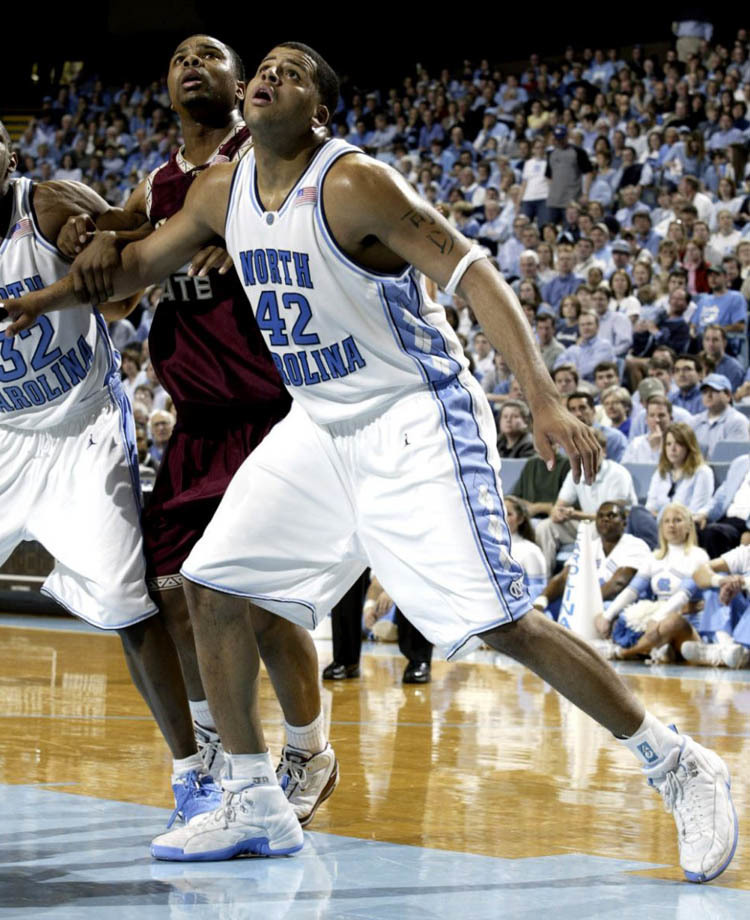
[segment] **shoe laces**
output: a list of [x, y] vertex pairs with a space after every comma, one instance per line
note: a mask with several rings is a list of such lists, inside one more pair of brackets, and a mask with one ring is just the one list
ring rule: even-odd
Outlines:
[[280, 764], [277, 772], [281, 775], [280, 785], [285, 792], [290, 781], [296, 782], [302, 791], [306, 787], [308, 774], [305, 764], [300, 756], [290, 752], [285, 748], [282, 752]]
[[678, 824], [680, 838], [686, 841], [703, 837], [711, 828], [711, 816], [705, 811], [705, 796], [701, 795], [698, 782], [693, 781], [700, 775], [694, 763], [681, 760], [674, 770], [667, 772], [661, 782], [655, 784], [663, 799], [665, 811], [673, 813]]
[[223, 829], [227, 829], [231, 823], [236, 819], [237, 811], [247, 815], [252, 808], [254, 803], [244, 793], [248, 791], [247, 788], [239, 791], [232, 791], [224, 790], [221, 806], [210, 813], [207, 817], [207, 821], [221, 825]]
[[196, 771], [192, 770], [183, 776], [174, 784], [176, 805], [167, 824], [167, 829], [171, 828], [177, 818], [184, 815], [183, 811], [185, 806], [191, 799], [208, 798], [216, 793], [216, 788], [209, 775], [200, 774]]

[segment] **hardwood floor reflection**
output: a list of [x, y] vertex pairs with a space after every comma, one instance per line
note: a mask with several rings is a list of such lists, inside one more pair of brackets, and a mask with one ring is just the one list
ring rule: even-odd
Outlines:
[[[671, 817], [663, 812], [660, 798], [645, 785], [630, 755], [590, 720], [563, 701], [537, 678], [504, 660], [496, 665], [434, 662], [432, 684], [422, 687], [401, 686], [401, 658], [366, 656], [361, 679], [328, 685], [324, 695], [331, 718], [331, 737], [340, 760], [342, 781], [335, 795], [317, 815], [313, 830], [407, 844], [513, 858], [577, 852], [666, 864], [648, 875], [678, 879], [676, 834]], [[4, 739], [0, 754], [3, 783], [70, 783], [65, 792], [171, 808], [169, 753], [130, 681], [116, 636], [3, 628], [0, 632], [0, 702]], [[743, 780], [750, 762], [750, 682], [721, 682], [711, 671], [702, 679], [651, 676], [641, 671], [624, 677], [654, 712], [722, 753], [730, 767], [741, 828], [750, 826], [750, 798]], [[268, 742], [275, 756], [282, 743], [281, 715], [267, 680], [261, 686]], [[741, 841], [736, 859], [719, 884], [750, 890], [750, 862]]]

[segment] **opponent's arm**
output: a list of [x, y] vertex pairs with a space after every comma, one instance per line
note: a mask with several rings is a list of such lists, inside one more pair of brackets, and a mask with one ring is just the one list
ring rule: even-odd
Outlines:
[[[324, 186], [324, 204], [328, 220], [337, 242], [354, 258], [367, 264], [369, 252], [377, 257], [379, 270], [394, 270], [407, 261], [445, 288], [471, 247], [469, 241], [459, 233], [435, 210], [420, 198], [395, 171], [374, 160], [357, 154], [341, 158], [331, 169]], [[469, 266], [459, 279], [460, 294], [466, 299], [494, 347], [500, 350], [521, 385], [534, 417], [536, 449], [551, 468], [555, 457], [554, 446], [559, 443], [570, 457], [574, 479], [578, 481], [583, 469], [587, 482], [593, 482], [600, 459], [600, 447], [591, 431], [560, 405], [559, 397], [533, 338], [531, 329], [515, 295], [499, 273], [483, 258]], [[389, 254], [392, 268], [383, 267]], [[382, 244], [377, 252], [375, 242]]]
[[[207, 242], [224, 231], [224, 222], [231, 179], [235, 164], [220, 164], [201, 174], [192, 185], [183, 209], [143, 241], [127, 245], [121, 254], [121, 262], [112, 279], [112, 297], [121, 299], [163, 279], [186, 263]], [[90, 299], [86, 290], [75, 285], [75, 276], [71, 274], [55, 284], [41, 290], [4, 304], [15, 320], [6, 330], [6, 336], [11, 336], [31, 325], [40, 314], [77, 305]], [[79, 259], [85, 258], [87, 250], [83, 251]]]

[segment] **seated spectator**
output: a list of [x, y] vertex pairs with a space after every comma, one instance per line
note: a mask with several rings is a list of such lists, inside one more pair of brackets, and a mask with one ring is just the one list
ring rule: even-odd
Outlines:
[[706, 376], [701, 383], [700, 390], [705, 411], [693, 416], [693, 429], [703, 454], [710, 459], [716, 444], [722, 441], [744, 441], [749, 439], [748, 419], [740, 412], [732, 407], [732, 387], [726, 376], [718, 373], [713, 373]]
[[596, 411], [593, 396], [587, 392], [580, 390], [568, 395], [566, 402], [567, 408], [574, 416], [587, 425], [602, 432], [605, 438], [606, 457], [619, 462], [623, 455], [627, 444], [627, 438], [619, 431], [608, 425], [601, 424], [596, 421]]
[[600, 361], [615, 361], [615, 354], [612, 345], [599, 336], [599, 318], [597, 313], [592, 311], [582, 311], [578, 319], [580, 337], [578, 343], [570, 346], [560, 355], [555, 363], [555, 368], [561, 364], [571, 363], [575, 364], [582, 378], [589, 381], [593, 381], [594, 368]]
[[498, 425], [499, 433], [497, 445], [501, 458], [520, 458], [532, 456], [535, 451], [532, 434], [530, 430], [531, 422], [531, 415], [525, 403], [508, 398], [503, 404], [500, 410]]
[[[628, 585], [616, 596], [607, 610], [596, 618], [597, 631], [604, 638], [611, 635], [613, 641], [597, 647], [606, 658], [628, 660], [649, 656], [656, 662], [672, 661], [678, 658], [684, 642], [699, 639], [699, 635], [685, 614], [695, 612], [700, 592], [692, 603], [681, 604], [677, 610], [670, 610], [675, 605], [669, 603], [683, 581], [708, 560], [707, 554], [697, 546], [695, 527], [689, 510], [677, 501], [665, 506], [659, 525], [658, 547], [645, 558]], [[643, 593], [650, 593], [655, 600], [637, 600]]]
[[627, 438], [632, 420], [630, 415], [632, 408], [632, 400], [630, 394], [626, 388], [617, 385], [606, 388], [602, 393], [601, 402], [611, 427], [619, 431]]
[[741, 385], [744, 377], [744, 371], [739, 361], [727, 354], [727, 336], [725, 330], [719, 325], [711, 324], [705, 328], [702, 336], [703, 356], [708, 369], [724, 376], [729, 380], [733, 391]]
[[622, 463], [658, 463], [662, 450], [664, 434], [672, 421], [672, 405], [661, 391], [649, 397], [646, 403], [645, 417], [646, 433], [635, 436], [629, 441], [622, 459]]
[[746, 330], [748, 303], [739, 291], [728, 290], [726, 270], [722, 262], [710, 266], [708, 272], [708, 280], [709, 292], [697, 297], [697, 308], [691, 320], [695, 330], [694, 335], [701, 336], [710, 325], [719, 325], [726, 337], [743, 335]]
[[695, 240], [686, 241], [682, 266], [687, 275], [687, 287], [690, 294], [695, 296], [709, 292], [708, 272], [709, 266], [705, 259], [703, 247]]
[[617, 269], [609, 280], [611, 291], [611, 296], [608, 307], [611, 312], [624, 314], [634, 323], [641, 314], [641, 303], [633, 293], [633, 285], [628, 271]]
[[734, 216], [730, 210], [724, 209], [717, 212], [718, 229], [710, 238], [710, 245], [718, 254], [720, 259], [726, 255], [734, 253], [741, 239], [741, 235], [740, 231], [735, 229], [734, 224]]
[[[637, 538], [625, 533], [626, 511], [618, 500], [605, 500], [599, 504], [594, 515], [588, 516], [595, 520], [597, 535], [593, 542], [593, 552], [597, 576], [600, 584], [602, 600], [611, 600], [625, 588], [648, 558], [649, 547]], [[567, 564], [561, 572], [553, 576], [534, 602], [534, 606], [541, 611], [546, 611], [550, 603], [563, 596], [570, 568]]]
[[149, 421], [149, 425], [152, 437], [152, 442], [149, 448], [149, 453], [158, 466], [161, 463], [165, 449], [173, 431], [175, 422], [175, 418], [170, 412], [163, 410], [156, 410], [151, 415]]
[[674, 380], [679, 392], [672, 397], [672, 404], [687, 411], [692, 415], [702, 412], [704, 408], [699, 385], [703, 367], [700, 357], [696, 355], [681, 354], [675, 359], [674, 370]]
[[[701, 566], [693, 574], [693, 579], [697, 587], [703, 590], [718, 589], [718, 602], [725, 606], [730, 605], [741, 593], [750, 590], [750, 545], [742, 544]], [[748, 624], [748, 607], [745, 603], [745, 610], [732, 630], [733, 636], [726, 632], [716, 632], [711, 642], [707, 636], [702, 637], [707, 641], [684, 643], [682, 651], [683, 657], [692, 664], [711, 666], [724, 666], [732, 669], [745, 668], [750, 664], [750, 631], [746, 628]]]
[[575, 292], [580, 283], [580, 277], [573, 273], [574, 257], [573, 247], [568, 243], [560, 243], [557, 247], [557, 275], [543, 287], [542, 294], [544, 301], [558, 309], [564, 296]]
[[578, 389], [579, 379], [578, 372], [574, 364], [563, 364], [555, 368], [552, 372], [551, 376], [556, 388], [562, 399], [573, 393]]
[[564, 297], [560, 305], [560, 318], [557, 322], [556, 335], [556, 339], [566, 348], [577, 343], [579, 336], [578, 319], [581, 312], [581, 305], [577, 296], [573, 294]]
[[552, 470], [548, 469], [546, 462], [538, 455], [533, 456], [525, 463], [517, 481], [509, 494], [524, 501], [530, 517], [535, 518], [549, 516], [556, 501], [561, 487], [570, 469], [570, 463], [567, 457], [559, 451], [555, 453], [555, 461]]
[[713, 559], [736, 547], [750, 527], [750, 455], [743, 455], [734, 459], [731, 463], [725, 480], [716, 491], [713, 497], [711, 506], [706, 513], [696, 516], [699, 542]]
[[615, 312], [609, 309], [609, 290], [606, 285], [601, 285], [592, 293], [592, 302], [599, 319], [599, 338], [612, 345], [616, 357], [622, 357], [628, 353], [633, 341], [633, 329], [631, 321], [624, 314]]
[[611, 387], [620, 385], [619, 370], [616, 362], [612, 361], [605, 361], [598, 363], [594, 370], [594, 384], [596, 388], [595, 400], [599, 403], [596, 414], [596, 420], [601, 423], [608, 424], [607, 417], [601, 402], [604, 391]]
[[529, 512], [524, 502], [513, 496], [505, 496], [506, 519], [511, 536], [511, 555], [522, 567], [524, 571], [524, 581], [532, 601], [541, 593], [549, 576], [544, 557], [535, 540], [534, 533], [529, 517]]
[[669, 296], [667, 312], [657, 319], [640, 319], [635, 322], [632, 351], [634, 356], [642, 358], [650, 356], [658, 345], [665, 345], [677, 353], [686, 352], [690, 344], [691, 336], [690, 324], [684, 319], [690, 303], [687, 291], [681, 287], [676, 287]]
[[[631, 475], [622, 465], [606, 458], [601, 465], [596, 478], [591, 485], [587, 485], [582, 478], [576, 485], [571, 472], [567, 475], [549, 518], [539, 523], [536, 529], [536, 537], [550, 570], [554, 571], [556, 556], [561, 545], [573, 543], [576, 537], [578, 520], [593, 520], [602, 502], [623, 502], [629, 506], [636, 503], [637, 499]], [[605, 433], [598, 431], [597, 436], [603, 448], [606, 444]]]
[[535, 332], [544, 363], [548, 370], [552, 371], [555, 361], [564, 350], [564, 346], [555, 338], [555, 318], [549, 310], [543, 306], [536, 314]]

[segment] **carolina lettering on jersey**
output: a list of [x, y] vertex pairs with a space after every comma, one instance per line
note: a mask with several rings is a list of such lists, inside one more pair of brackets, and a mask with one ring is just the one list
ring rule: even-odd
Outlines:
[[0, 284], [0, 299], [18, 298], [22, 296], [26, 293], [42, 289], [44, 286], [40, 275], [36, 274], [31, 277], [23, 278], [25, 279]]
[[248, 295], [259, 328], [270, 333], [268, 340], [269, 345], [288, 346], [290, 339], [297, 346], [321, 346], [297, 351], [287, 351], [283, 356], [271, 350], [271, 356], [284, 384], [291, 387], [310, 386], [333, 379], [344, 377], [366, 366], [366, 362], [361, 353], [353, 336], [322, 346], [318, 333], [306, 331], [313, 314], [308, 298], [299, 292], [300, 288], [314, 290], [308, 253], [266, 248], [240, 251], [240, 260], [243, 282], [246, 287], [273, 285], [296, 288], [294, 292], [283, 292], [280, 297], [274, 289], [261, 291], [256, 302], [254, 296]]

